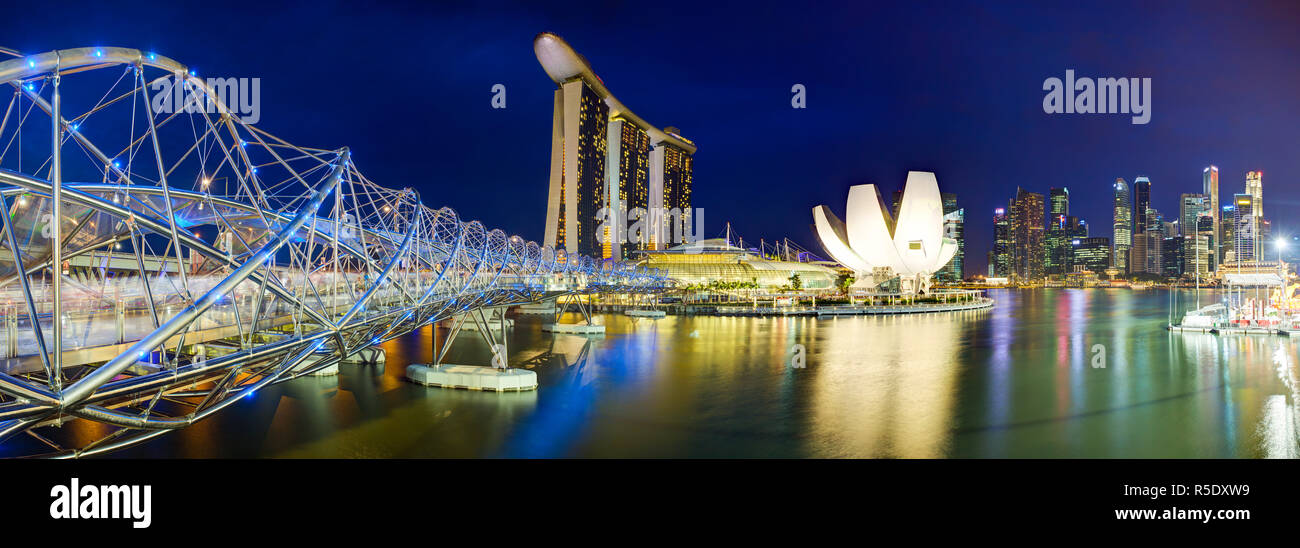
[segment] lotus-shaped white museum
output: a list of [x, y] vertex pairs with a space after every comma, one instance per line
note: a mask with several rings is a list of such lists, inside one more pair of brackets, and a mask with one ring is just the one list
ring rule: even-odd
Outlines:
[[930, 286], [931, 275], [950, 261], [957, 251], [957, 241], [944, 236], [942, 197], [934, 173], [913, 171], [908, 173], [897, 220], [893, 216], [875, 184], [857, 185], [850, 188], [846, 216], [847, 224], [835, 216], [826, 205], [813, 207], [815, 226], [821, 245], [833, 259], [856, 273], [854, 287], [875, 287], [899, 277], [899, 290], [905, 294], [926, 293]]

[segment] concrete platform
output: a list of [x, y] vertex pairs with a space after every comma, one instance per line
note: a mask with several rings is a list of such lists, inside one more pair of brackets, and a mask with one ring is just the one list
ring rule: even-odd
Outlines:
[[591, 325], [584, 323], [573, 324], [559, 323], [552, 323], [550, 324], [544, 324], [542, 327], [543, 332], [570, 334], [592, 335], [605, 333], [605, 325]]
[[517, 306], [516, 308], [517, 312], [523, 314], [555, 314], [555, 305], [554, 301], [548, 301], [541, 303], [531, 303]]
[[520, 391], [535, 390], [538, 386], [536, 372], [523, 369], [498, 369], [490, 367], [445, 364], [437, 366], [414, 364], [407, 367], [406, 378], [416, 383], [429, 386], [489, 391]]
[[646, 309], [631, 309], [624, 311], [624, 315], [632, 317], [637, 317], [660, 318], [666, 317], [666, 312], [662, 310]]

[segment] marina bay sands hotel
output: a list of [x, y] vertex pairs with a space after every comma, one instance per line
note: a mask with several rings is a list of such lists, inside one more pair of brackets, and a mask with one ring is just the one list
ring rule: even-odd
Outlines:
[[[559, 37], [550, 33], [540, 33], [534, 40], [535, 55], [550, 78], [559, 86], [554, 95], [553, 128], [545, 244], [593, 257], [621, 260], [634, 258], [638, 249], [663, 249], [667, 243], [666, 216], [655, 212], [681, 211], [689, 225], [694, 144], [671, 126], [661, 130], [637, 116], [612, 95], [585, 59]], [[626, 243], [621, 233], [640, 216], [647, 230], [627, 234]]]

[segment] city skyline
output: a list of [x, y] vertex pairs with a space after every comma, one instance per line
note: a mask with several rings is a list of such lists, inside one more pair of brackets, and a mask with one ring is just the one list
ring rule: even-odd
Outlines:
[[[1067, 187], [1050, 187], [1046, 196], [1018, 187], [1015, 196], [993, 211], [991, 227], [995, 239], [987, 254], [989, 265], [981, 275], [1009, 279], [1016, 283], [1030, 283], [1047, 279], [1057, 279], [1083, 269], [1099, 277], [1153, 275], [1168, 278], [1216, 272], [1221, 265], [1236, 266], [1269, 261], [1269, 251], [1282, 253], [1275, 239], [1292, 239], [1290, 235], [1273, 233], [1271, 220], [1263, 216], [1263, 171], [1253, 170], [1246, 173], [1243, 190], [1217, 209], [1219, 191], [1219, 169], [1212, 165], [1203, 168], [1202, 193], [1181, 192], [1175, 213], [1163, 214], [1150, 197], [1154, 184], [1148, 176], [1136, 176], [1132, 189], [1122, 176], [1112, 184], [1111, 231], [1107, 238], [1090, 233], [1086, 220], [1070, 215], [1071, 193]], [[1101, 268], [1096, 248], [1102, 239], [1107, 240], [1108, 268]]]
[[[278, 18], [309, 22], [342, 15], [359, 21], [326, 39], [311, 25], [285, 25], [273, 41], [256, 25], [223, 34], [238, 47], [212, 49], [209, 36], [156, 32], [156, 24], [140, 22], [141, 9], [87, 5], [84, 21], [65, 21], [55, 9], [35, 8], [30, 24], [9, 34], [7, 47], [40, 52], [73, 44], [133, 45], [192, 61], [204, 75], [263, 77], [263, 109], [279, 119], [264, 119], [288, 140], [327, 146], [348, 145], [383, 180], [409, 180], [435, 203], [455, 207], [469, 217], [539, 242], [543, 240], [554, 92], [530, 46], [539, 31], [554, 31], [579, 47], [607, 84], [647, 119], [676, 125], [704, 146], [691, 205], [709, 210], [705, 237], [721, 234], [725, 220], [746, 228], [751, 237], [788, 237], [810, 249], [816, 242], [803, 212], [814, 204], [835, 202], [853, 184], [876, 183], [888, 194], [909, 170], [930, 170], [941, 176], [968, 216], [966, 274], [981, 273], [994, 236], [985, 218], [1021, 185], [1042, 192], [1053, 186], [1071, 188], [1074, 214], [1101, 227], [1110, 216], [1112, 180], [1142, 174], [1154, 180], [1152, 201], [1170, 212], [1180, 194], [1200, 189], [1197, 170], [1215, 164], [1222, 171], [1222, 196], [1230, 196], [1249, 170], [1268, 172], [1270, 209], [1300, 203], [1300, 170], [1289, 90], [1300, 88], [1300, 75], [1286, 69], [1300, 46], [1289, 22], [1297, 19], [1296, 8], [1191, 3], [1173, 12], [1118, 2], [1068, 8], [989, 6], [838, 8], [830, 15], [735, 13], [721, 7], [703, 5], [690, 21], [624, 6], [558, 11], [532, 7], [503, 20], [494, 8], [395, 9], [285, 8]], [[1043, 79], [1069, 68], [1088, 74], [1132, 74], [1153, 78], [1152, 120], [1140, 127], [1119, 116], [1048, 116], [1041, 111]], [[466, 52], [437, 58], [439, 69], [404, 75], [394, 83], [319, 87], [304, 94], [300, 81], [316, 81], [347, 59], [377, 74], [430, 64], [429, 51]], [[486, 185], [531, 206], [514, 211], [477, 202], [477, 192]], [[174, 17], [236, 17], [228, 8], [178, 6]], [[424, 176], [430, 159], [409, 154], [415, 141], [437, 151], [438, 177]], [[791, 109], [791, 86], [805, 85], [808, 109]], [[506, 86], [508, 108], [491, 109], [492, 86]], [[1274, 234], [1294, 234], [1300, 227], [1275, 214]], [[609, 23], [635, 14], [639, 25], [613, 32]], [[1250, 40], [1234, 39], [1225, 28], [1252, 27]], [[387, 110], [394, 101], [409, 105], [408, 116], [394, 116]], [[856, 32], [862, 20], [870, 20], [880, 32]], [[792, 187], [804, 191], [794, 200], [776, 199]], [[709, 24], [720, 16], [736, 23], [720, 29]], [[656, 38], [668, 32], [691, 39], [664, 41]], [[786, 38], [766, 43], [753, 37], [774, 34]], [[932, 70], [937, 66], [964, 66], [960, 72]], [[890, 60], [905, 52], [911, 57], [905, 65]], [[928, 21], [918, 32], [911, 23], [918, 16]], [[356, 142], [359, 127], [369, 142]]]

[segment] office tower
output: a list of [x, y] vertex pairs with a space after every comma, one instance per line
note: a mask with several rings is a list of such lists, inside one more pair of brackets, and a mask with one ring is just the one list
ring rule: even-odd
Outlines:
[[961, 282], [964, 277], [964, 209], [957, 207], [956, 193], [941, 193], [944, 216], [944, 236], [953, 239], [957, 242], [957, 251], [951, 260], [934, 275], [936, 280], [951, 283]]
[[1163, 264], [1164, 258], [1163, 251], [1166, 228], [1162, 216], [1159, 211], [1148, 207], [1143, 215], [1146, 219], [1144, 231], [1134, 235], [1132, 271], [1156, 275], [1163, 275]]
[[1148, 230], [1135, 236], [1133, 267], [1135, 272], [1157, 275], [1163, 275], [1163, 245], [1164, 241], [1163, 230]]
[[1049, 191], [1049, 215], [1046, 228], [1045, 241], [1046, 254], [1044, 258], [1044, 270], [1047, 275], [1061, 275], [1069, 272], [1068, 261], [1072, 254], [1071, 245], [1071, 236], [1068, 229], [1069, 193], [1068, 189], [1052, 187]]
[[[1202, 194], [1208, 197], [1208, 205], [1213, 221], [1213, 234], [1211, 234], [1211, 247], [1214, 251], [1215, 262], [1216, 266], [1222, 259], [1220, 233], [1220, 219], [1219, 178], [1219, 169], [1212, 165], [1203, 169], [1203, 187]], [[1212, 266], [1211, 272], [1217, 267]]]
[[[1211, 272], [1214, 259], [1214, 253], [1210, 246], [1210, 238], [1208, 232], [1198, 232], [1182, 236], [1183, 272], [1185, 276], [1199, 276], [1204, 278]], [[1205, 214], [1202, 218], [1207, 220], [1207, 225], [1212, 222], [1212, 217]]]
[[1060, 214], [1065, 215], [1069, 215], [1069, 193], [1068, 188], [1061, 188], [1051, 187], [1049, 193], [1050, 213], [1054, 215]]
[[896, 220], [898, 219], [903, 193], [903, 189], [900, 188], [893, 191], [891, 195], [891, 208], [892, 218]]
[[986, 255], [986, 277], [997, 277], [997, 274], [995, 272], [995, 255], [994, 251], [990, 249]]
[[1252, 200], [1252, 215], [1259, 217], [1263, 217], [1262, 200], [1262, 171], [1249, 171], [1246, 176], [1245, 193], [1251, 196]]
[[1151, 183], [1147, 177], [1136, 177], [1134, 184], [1134, 196], [1135, 202], [1133, 211], [1136, 217], [1134, 234], [1138, 234], [1144, 232], [1149, 226], [1146, 213], [1150, 205], [1150, 191]]
[[1122, 273], [1129, 273], [1129, 251], [1132, 245], [1133, 224], [1131, 200], [1129, 187], [1123, 178], [1118, 178], [1114, 184], [1113, 215], [1112, 254], [1113, 266]]
[[1191, 194], [1185, 193], [1180, 195], [1180, 208], [1178, 222], [1180, 235], [1192, 235], [1197, 229], [1197, 219], [1203, 214], [1209, 213], [1209, 198], [1202, 194]]
[[1250, 195], [1252, 200], [1251, 211], [1254, 227], [1253, 237], [1254, 247], [1253, 256], [1258, 260], [1262, 260], [1264, 256], [1265, 240], [1263, 233], [1262, 222], [1264, 217], [1262, 206], [1262, 171], [1251, 171], [1247, 173], [1244, 193]]
[[1028, 192], [1018, 187], [1011, 213], [1012, 262], [1012, 276], [1019, 282], [1031, 282], [1040, 280], [1044, 274], [1044, 210], [1045, 200], [1043, 194]]
[[1183, 272], [1184, 256], [1183, 246], [1184, 238], [1175, 233], [1171, 233], [1163, 238], [1162, 245], [1162, 274], [1167, 278], [1175, 278], [1181, 276]]
[[[1067, 274], [1074, 271], [1073, 255], [1073, 242], [1089, 236], [1086, 222], [1073, 215], [1067, 215], [1059, 219], [1059, 226], [1055, 234], [1060, 247], [1055, 250], [1055, 258], [1050, 247], [1047, 256], [1055, 262], [1055, 268], [1058, 274]], [[1049, 231], [1049, 238], [1053, 237]]]
[[1073, 257], [1071, 263], [1075, 272], [1084, 270], [1100, 274], [1111, 266], [1111, 239], [1106, 237], [1085, 237], [1072, 240]]
[[1221, 207], [1221, 217], [1222, 221], [1218, 227], [1220, 241], [1224, 243], [1221, 248], [1221, 259], [1218, 264], [1220, 266], [1235, 260], [1235, 228], [1236, 206], [1231, 202]]
[[1234, 258], [1238, 263], [1256, 260], [1256, 228], [1255, 217], [1253, 213], [1253, 198], [1251, 194], [1234, 194], [1233, 203], [1234, 207], [1233, 224]]
[[1145, 221], [1145, 230], [1157, 230], [1165, 233], [1165, 222], [1162, 214], [1156, 209], [1148, 207], [1144, 215]]
[[[609, 210], [618, 216], [610, 225], [626, 230], [628, 219], [635, 218], [644, 219], [649, 209], [649, 156], [651, 145], [649, 134], [632, 122], [617, 117], [609, 121], [607, 172], [606, 181]], [[608, 229], [603, 235], [605, 246], [604, 258], [615, 258], [619, 260], [630, 260], [636, 257], [636, 251], [646, 249], [646, 234], [630, 235], [626, 239]]]
[[1212, 215], [1207, 211], [1196, 219], [1195, 235], [1203, 239], [1205, 243], [1204, 247], [1199, 248], [1200, 252], [1204, 254], [1206, 264], [1204, 266], [1208, 272], [1213, 272], [1216, 270], [1220, 260], [1218, 250], [1214, 245], [1218, 240], [1218, 227], [1215, 220], [1219, 215]]
[[1272, 237], [1271, 222], [1267, 219], [1256, 217], [1256, 223], [1257, 231], [1255, 239], [1256, 243], [1256, 259], [1261, 261], [1270, 260], [1277, 260], [1277, 250], [1274, 246]]
[[1145, 234], [1137, 234], [1133, 236], [1133, 245], [1131, 246], [1129, 260], [1130, 270], [1130, 274], [1146, 274], [1147, 256], [1148, 247], [1147, 242], [1147, 238]]
[[[681, 236], [692, 221], [691, 205], [694, 143], [682, 137], [674, 127], [661, 130], [637, 116], [613, 96], [588, 63], [561, 38], [551, 33], [539, 33], [533, 43], [538, 61], [557, 87], [554, 100], [551, 161], [544, 244], [594, 257], [630, 259], [638, 249], [666, 243], [666, 239]], [[644, 209], [642, 243], [627, 246], [621, 244], [628, 228], [632, 210]], [[617, 218], [628, 210], [628, 218]], [[657, 243], [645, 242], [657, 238]]]
[[994, 232], [991, 267], [993, 277], [1010, 277], [1012, 273], [1012, 242], [1010, 218], [1005, 208], [996, 208], [994, 212]]

